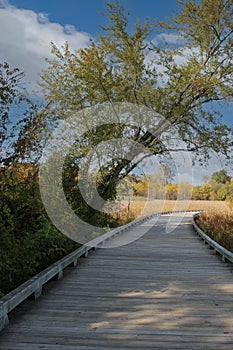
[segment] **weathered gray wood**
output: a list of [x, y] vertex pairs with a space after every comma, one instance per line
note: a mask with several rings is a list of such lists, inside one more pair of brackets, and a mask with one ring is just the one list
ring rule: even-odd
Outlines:
[[[58, 282], [54, 280], [44, 287], [42, 295], [37, 301], [27, 300], [10, 314], [10, 324], [0, 334], [0, 350], [7, 350], [82, 350], [156, 349], [207, 350], [233, 350], [233, 280], [231, 264], [225, 264], [198, 238], [191, 226], [191, 216], [187, 214], [182, 223], [172, 232], [166, 233], [164, 228], [170, 216], [164, 215], [158, 222], [154, 219], [141, 225], [151, 225], [151, 229], [144, 236], [129, 244], [119, 247], [89, 251], [88, 259], [79, 259], [78, 267], [65, 272], [62, 280]], [[142, 230], [139, 225], [123, 234], [137, 236], [134, 230]], [[113, 240], [120, 241], [117, 235]]]
[[63, 270], [72, 264], [74, 267], [77, 266], [77, 260], [82, 256], [88, 257], [88, 251], [96, 248], [96, 247], [112, 237], [126, 231], [132, 227], [138, 225], [151, 217], [158, 215], [158, 213], [139, 218], [136, 220], [121, 227], [115, 229], [94, 239], [50, 266], [46, 269], [32, 278], [27, 281], [11, 292], [2, 298], [0, 304], [0, 331], [9, 323], [9, 319], [8, 314], [10, 312], [24, 301], [31, 295], [33, 294], [35, 299], [39, 298], [42, 292], [43, 285], [50, 281], [55, 275], [59, 281], [63, 276]]

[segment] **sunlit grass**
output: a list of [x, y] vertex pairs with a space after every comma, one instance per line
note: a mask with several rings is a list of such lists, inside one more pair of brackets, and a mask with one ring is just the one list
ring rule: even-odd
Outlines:
[[200, 214], [197, 219], [197, 223], [202, 230], [213, 239], [221, 245], [227, 249], [233, 252], [233, 211], [228, 210], [224, 212], [208, 212]]
[[[134, 200], [128, 205], [130, 212], [134, 213], [136, 217], [151, 214], [157, 212], [171, 211], [186, 210], [201, 210], [212, 211], [216, 210], [223, 211], [228, 211], [229, 209], [227, 202], [221, 201], [205, 201], [199, 200], [201, 201], [185, 200], [181, 201], [169, 200], [152, 200], [148, 201], [138, 200]], [[126, 200], [123, 204], [127, 206]]]
[[143, 197], [135, 198], [134, 200], [130, 201], [125, 200], [118, 204], [113, 211], [113, 217], [117, 220], [119, 225], [125, 224], [139, 217], [152, 214], [158, 212], [176, 211], [195, 210], [214, 211], [219, 210], [217, 211], [225, 212], [230, 211], [229, 206], [226, 202], [220, 201], [201, 201], [187, 200], [180, 201], [170, 200], [147, 200]]

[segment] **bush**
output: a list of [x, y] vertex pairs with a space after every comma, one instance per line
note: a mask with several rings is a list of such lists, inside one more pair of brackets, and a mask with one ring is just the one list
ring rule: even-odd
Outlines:
[[5, 294], [20, 284], [79, 246], [78, 244], [72, 241], [58, 231], [51, 223], [46, 215], [39, 195], [38, 178], [36, 169], [23, 165], [14, 164], [16, 165], [5, 168], [1, 168], [0, 173], [1, 176], [0, 181], [0, 295]]
[[50, 223], [46, 217], [44, 217], [38, 226], [38, 230], [34, 232], [29, 233], [23, 237], [16, 237], [8, 232], [4, 233], [1, 230], [0, 245], [0, 289], [1, 293], [5, 294], [44, 269], [54, 262], [61, 258], [75, 249], [80, 245], [72, 241], [62, 234]]

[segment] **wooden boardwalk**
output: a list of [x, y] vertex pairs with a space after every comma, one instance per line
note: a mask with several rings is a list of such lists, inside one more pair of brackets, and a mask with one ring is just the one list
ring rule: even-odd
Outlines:
[[156, 223], [157, 217], [115, 238], [115, 240], [122, 239], [123, 235], [136, 235], [148, 225], [152, 227], [144, 236], [133, 242], [117, 248], [105, 249], [98, 249], [86, 258], [82, 258], [77, 268], [68, 268], [62, 280], [49, 282], [41, 297], [35, 301], [27, 300], [10, 315], [10, 324], [0, 334], [0, 350], [92, 350], [147, 349], [224, 350], [233, 350], [233, 277], [230, 264], [223, 263], [195, 233], [190, 224], [191, 214], [186, 214], [181, 224], [172, 232], [166, 233], [164, 228], [169, 216], [162, 216]]

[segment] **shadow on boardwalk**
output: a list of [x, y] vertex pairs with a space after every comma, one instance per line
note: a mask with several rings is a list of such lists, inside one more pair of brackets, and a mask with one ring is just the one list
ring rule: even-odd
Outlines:
[[61, 281], [53, 281], [46, 287], [42, 296], [36, 301], [27, 301], [11, 314], [11, 324], [0, 333], [0, 350], [33, 350], [37, 349], [56, 350], [74, 350], [87, 349], [91, 350], [144, 349], [181, 349], [220, 350], [233, 349], [233, 277], [229, 266], [223, 263], [195, 234], [190, 224], [191, 214], [187, 214], [180, 225], [170, 233], [166, 233], [164, 228], [170, 216], [162, 216], [158, 221], [154, 219], [124, 234], [129, 235], [136, 234], [147, 225], [152, 226], [147, 234], [132, 243], [116, 248], [98, 250], [90, 254], [87, 259], [82, 259], [76, 269], [70, 269]]

